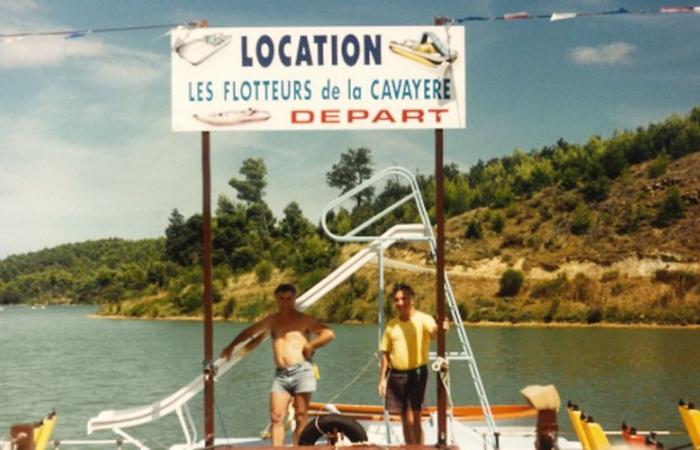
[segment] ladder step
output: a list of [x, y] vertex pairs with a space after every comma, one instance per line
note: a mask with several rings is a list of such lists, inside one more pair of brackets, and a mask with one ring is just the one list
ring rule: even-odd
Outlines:
[[[463, 360], [468, 361], [473, 360], [467, 354], [463, 352], [454, 351], [452, 352], [447, 352], [446, 351], [445, 356], [447, 360]], [[433, 360], [437, 359], [437, 352], [430, 352], [430, 359]]]

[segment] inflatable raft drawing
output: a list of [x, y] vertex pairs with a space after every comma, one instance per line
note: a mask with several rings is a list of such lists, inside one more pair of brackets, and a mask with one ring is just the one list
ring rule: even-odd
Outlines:
[[449, 49], [435, 33], [431, 32], [424, 32], [419, 41], [413, 40], [405, 40], [401, 42], [391, 41], [389, 45], [390, 50], [396, 54], [415, 62], [431, 67], [438, 67], [447, 63], [453, 63], [457, 60], [458, 56], [457, 52]]
[[231, 42], [232, 36], [220, 32], [216, 32], [204, 36], [180, 43], [175, 46], [174, 51], [184, 60], [195, 66], [199, 65], [211, 57], [216, 53], [227, 46]]
[[269, 112], [252, 108], [248, 108], [243, 110], [236, 110], [220, 112], [203, 115], [195, 114], [193, 117], [199, 121], [214, 126], [235, 126], [253, 122], [260, 122], [268, 120], [271, 116]]

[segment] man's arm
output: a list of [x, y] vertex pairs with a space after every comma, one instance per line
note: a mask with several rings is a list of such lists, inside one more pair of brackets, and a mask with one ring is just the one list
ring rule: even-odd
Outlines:
[[426, 325], [430, 334], [430, 338], [431, 340], [435, 340], [437, 336], [438, 327], [437, 326], [437, 321], [434, 317], [427, 315], [427, 323]]
[[320, 348], [327, 344], [335, 338], [335, 333], [328, 326], [309, 316], [304, 316], [309, 330], [317, 336], [315, 337], [305, 344], [302, 353], [306, 359], [311, 359], [317, 348]]
[[[435, 340], [437, 336], [438, 327], [437, 322], [437, 317], [433, 316], [427, 316], [430, 318], [427, 322], [427, 326], [430, 337], [431, 340]], [[446, 314], [444, 321], [443, 320], [442, 327], [445, 332], [449, 331], [449, 320]]]
[[384, 351], [380, 351], [381, 355], [379, 378], [378, 390], [379, 394], [382, 398], [386, 396], [387, 376], [388, 369], [389, 363], [388, 353]]
[[225, 358], [226, 360], [230, 359], [233, 349], [240, 343], [262, 332], [266, 332], [270, 330], [271, 316], [267, 316], [267, 317], [241, 331], [221, 352], [220, 357]]
[[328, 326], [309, 316], [305, 316], [309, 324], [308, 329], [315, 334], [315, 338], [306, 343], [303, 349], [303, 355], [307, 360], [311, 358], [316, 349], [321, 347], [329, 343], [335, 338], [335, 334]]

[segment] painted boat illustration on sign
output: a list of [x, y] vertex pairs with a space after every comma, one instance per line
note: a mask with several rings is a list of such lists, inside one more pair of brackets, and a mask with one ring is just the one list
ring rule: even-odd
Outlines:
[[446, 63], [452, 63], [456, 60], [458, 56], [457, 52], [450, 50], [434, 32], [424, 32], [421, 37], [420, 41], [410, 40], [406, 40], [402, 42], [391, 41], [389, 47], [392, 52], [411, 60], [431, 67], [436, 67]]
[[208, 59], [217, 52], [226, 47], [232, 41], [232, 36], [220, 32], [216, 32], [197, 38], [179, 44], [175, 46], [174, 51], [183, 59], [196, 66], [200, 64]]
[[215, 126], [233, 126], [253, 122], [259, 122], [268, 120], [271, 116], [269, 112], [252, 108], [247, 108], [249, 109], [226, 111], [202, 115], [195, 114], [194, 118], [204, 123]]

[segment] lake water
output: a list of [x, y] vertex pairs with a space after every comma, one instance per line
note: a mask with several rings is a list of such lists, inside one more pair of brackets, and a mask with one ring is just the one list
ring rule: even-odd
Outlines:
[[[34, 310], [28, 307], [5, 307], [0, 313], [0, 436], [7, 436], [10, 424], [36, 420], [55, 409], [59, 417], [54, 439], [84, 439], [87, 420], [105, 409], [120, 409], [147, 404], [167, 396], [201, 373], [203, 349], [202, 324], [198, 322], [180, 322], [92, 319], [87, 316], [95, 310], [87, 307], [50, 307]], [[675, 406], [680, 397], [700, 403], [700, 330], [607, 328], [478, 328], [467, 329], [491, 403], [523, 403], [518, 390], [529, 384], [556, 384], [563, 401], [573, 399], [608, 429], [617, 429], [623, 419], [642, 429], [682, 431], [682, 425]], [[217, 412], [216, 427], [218, 435], [254, 436], [267, 425], [267, 397], [273, 369], [270, 346], [266, 343], [224, 376], [216, 386]], [[330, 400], [369, 363], [376, 346], [376, 328], [363, 325], [333, 325], [338, 339], [317, 353], [316, 360], [322, 372], [315, 400]], [[174, 416], [134, 431], [155, 449], [182, 440]], [[337, 401], [351, 403], [378, 403], [376, 365], [372, 364], [365, 376], [341, 394]], [[476, 398], [464, 363], [453, 362], [451, 372], [454, 402], [476, 404]], [[216, 323], [215, 328], [215, 355], [243, 328], [242, 324]], [[201, 395], [190, 404], [201, 435], [203, 402]], [[564, 409], [559, 418], [563, 432], [571, 429]], [[660, 440], [671, 443], [688, 441], [683, 435]], [[456, 337], [449, 333], [448, 348], [456, 350]], [[89, 438], [110, 438], [109, 432]], [[434, 403], [434, 387], [430, 388], [430, 403]]]

